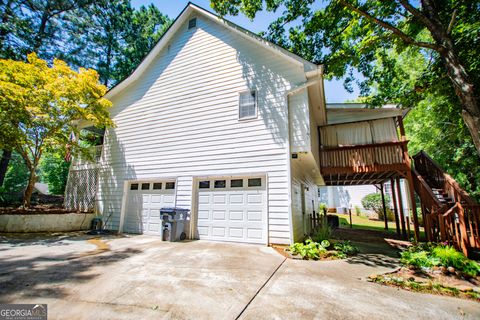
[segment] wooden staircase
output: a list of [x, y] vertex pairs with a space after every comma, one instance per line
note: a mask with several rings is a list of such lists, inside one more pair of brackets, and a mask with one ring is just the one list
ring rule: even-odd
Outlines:
[[479, 231], [480, 221], [480, 205], [463, 190], [454, 179], [443, 171], [440, 166], [423, 151], [413, 156], [412, 176], [414, 187], [421, 200], [421, 209], [427, 241], [438, 242], [447, 242], [453, 245], [467, 256], [474, 257], [480, 253], [480, 235]]

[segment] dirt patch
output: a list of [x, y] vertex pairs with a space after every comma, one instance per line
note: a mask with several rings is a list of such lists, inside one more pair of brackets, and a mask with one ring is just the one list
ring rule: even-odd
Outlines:
[[445, 274], [439, 270], [427, 272], [420, 270], [414, 270], [403, 267], [393, 272], [381, 275], [374, 275], [369, 277], [368, 281], [401, 288], [410, 291], [412, 291], [451, 296], [473, 300], [480, 302], [480, 277], [467, 279], [459, 277], [454, 274]]

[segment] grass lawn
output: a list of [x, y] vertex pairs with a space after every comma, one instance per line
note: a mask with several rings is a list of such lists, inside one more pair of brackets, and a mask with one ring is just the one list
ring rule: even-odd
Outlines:
[[[385, 232], [396, 233], [396, 227], [395, 222], [388, 222], [388, 232], [384, 228], [385, 226], [384, 221], [375, 220], [371, 220], [366, 217], [362, 216], [357, 216], [354, 214], [352, 214], [352, 225], [354, 229], [362, 229], [380, 231]], [[341, 227], [345, 228], [350, 227], [349, 216], [348, 214], [339, 214], [335, 213], [339, 218]], [[420, 227], [420, 236], [423, 237], [424, 235], [423, 229], [424, 228]], [[411, 231], [411, 236], [413, 236], [414, 229], [412, 224], [410, 227]]]
[[[357, 216], [352, 213], [352, 224], [353, 228], [366, 229], [370, 230], [383, 231], [385, 226], [384, 221], [376, 220], [371, 220], [366, 217], [362, 216]], [[350, 226], [349, 219], [349, 214], [336, 214], [339, 218], [341, 226], [348, 227]], [[389, 232], [396, 232], [395, 222], [388, 222]]]

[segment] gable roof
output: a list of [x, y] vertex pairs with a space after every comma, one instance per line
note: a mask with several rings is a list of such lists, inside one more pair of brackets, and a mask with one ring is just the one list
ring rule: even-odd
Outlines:
[[154, 60], [162, 49], [167, 45], [177, 31], [183, 26], [187, 19], [192, 14], [204, 17], [214, 22], [224, 26], [242, 37], [259, 45], [293, 63], [303, 66], [306, 73], [310, 72], [318, 74], [319, 66], [257, 35], [193, 3], [189, 2], [172, 24], [162, 36], [157, 43], [143, 59], [140, 63], [129, 76], [122, 80], [108, 91], [104, 97], [111, 98], [137, 80]]

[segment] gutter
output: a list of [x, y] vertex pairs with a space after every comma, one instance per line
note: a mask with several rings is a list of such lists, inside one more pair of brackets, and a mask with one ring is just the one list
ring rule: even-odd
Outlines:
[[304, 83], [300, 84], [293, 88], [287, 91], [287, 97], [300, 91], [304, 89], [314, 85], [322, 81], [323, 79], [323, 65], [318, 65], [316, 70], [306, 72], [305, 75], [307, 79]]

